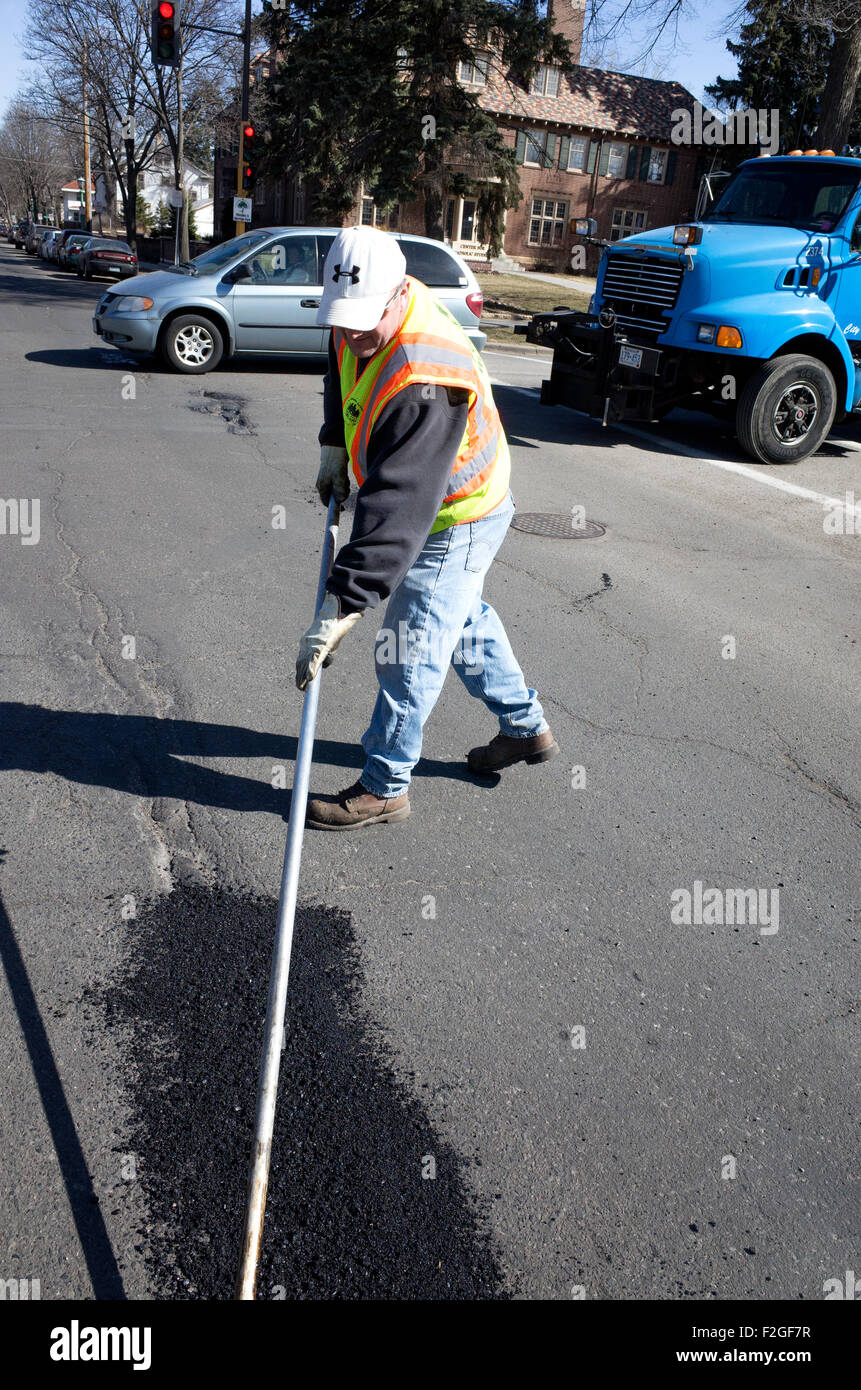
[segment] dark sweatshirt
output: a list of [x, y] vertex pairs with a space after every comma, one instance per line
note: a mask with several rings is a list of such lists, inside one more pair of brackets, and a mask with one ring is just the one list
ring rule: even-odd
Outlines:
[[[444, 499], [456, 456], [468, 422], [468, 391], [438, 387], [427, 400], [422, 395], [423, 385], [413, 384], [402, 388], [381, 411], [368, 442], [366, 479], [358, 491], [350, 541], [340, 549], [325, 588], [339, 599], [342, 614], [377, 607], [397, 587], [424, 545]], [[344, 448], [345, 442], [339, 372], [331, 333], [328, 371], [324, 381], [324, 423], [319, 435], [319, 443]], [[358, 362], [359, 375], [373, 358]]]

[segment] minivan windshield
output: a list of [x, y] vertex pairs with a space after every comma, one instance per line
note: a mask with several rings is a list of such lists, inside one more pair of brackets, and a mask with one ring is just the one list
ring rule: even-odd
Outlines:
[[216, 246], [192, 259], [190, 263], [199, 273], [216, 272], [245, 252], [267, 240], [271, 234], [263, 230], [246, 233]]
[[813, 231], [831, 232], [841, 220], [859, 184], [859, 170], [830, 159], [825, 163], [815, 160], [772, 163], [763, 161], [741, 167], [728, 183], [711, 210], [702, 220], [708, 223], [741, 223], [791, 226]]

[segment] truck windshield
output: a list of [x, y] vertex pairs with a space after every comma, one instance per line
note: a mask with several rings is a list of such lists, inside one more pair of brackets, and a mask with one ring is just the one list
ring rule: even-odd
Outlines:
[[743, 166], [725, 188], [712, 209], [703, 220], [710, 223], [742, 223], [792, 226], [820, 232], [831, 232], [839, 223], [859, 183], [859, 170], [829, 159], [827, 163], [816, 161]]

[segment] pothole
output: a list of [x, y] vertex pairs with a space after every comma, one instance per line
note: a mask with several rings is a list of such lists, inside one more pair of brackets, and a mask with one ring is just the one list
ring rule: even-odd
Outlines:
[[247, 405], [247, 399], [228, 393], [213, 391], [203, 391], [198, 394], [198, 399], [189, 400], [189, 408], [198, 413], [212, 414], [220, 417], [226, 425], [229, 433], [241, 435], [254, 435], [256, 432], [244, 412]]

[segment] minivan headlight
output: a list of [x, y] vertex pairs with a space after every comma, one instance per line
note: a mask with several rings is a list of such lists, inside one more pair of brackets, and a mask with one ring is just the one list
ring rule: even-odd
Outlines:
[[117, 312], [143, 312], [153, 307], [153, 300], [147, 297], [126, 295], [118, 297], [114, 302], [114, 307]]

